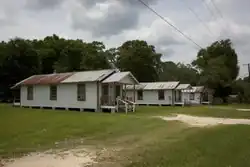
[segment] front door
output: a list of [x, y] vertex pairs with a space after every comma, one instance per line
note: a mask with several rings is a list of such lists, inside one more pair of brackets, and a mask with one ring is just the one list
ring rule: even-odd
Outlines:
[[107, 84], [103, 84], [102, 87], [102, 96], [109, 96], [109, 85]]
[[182, 98], [181, 100], [182, 96], [181, 91], [180, 90], [176, 90], [175, 93], [175, 101], [177, 102], [181, 102]]
[[115, 85], [115, 89], [114, 93], [116, 94], [114, 94], [116, 99], [118, 96], [121, 97], [121, 85]]

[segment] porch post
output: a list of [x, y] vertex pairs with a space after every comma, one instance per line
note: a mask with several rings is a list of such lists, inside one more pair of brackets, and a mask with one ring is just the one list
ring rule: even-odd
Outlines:
[[101, 101], [100, 103], [101, 100], [99, 88], [100, 84], [101, 83], [97, 82], [97, 110], [95, 111], [100, 111], [100, 109]]
[[125, 100], [126, 98], [126, 90], [127, 86], [128, 85], [124, 84], [124, 88], [125, 86], [124, 91], [124, 96], [123, 94]]
[[135, 103], [135, 83], [133, 86], [133, 91], [134, 101]]

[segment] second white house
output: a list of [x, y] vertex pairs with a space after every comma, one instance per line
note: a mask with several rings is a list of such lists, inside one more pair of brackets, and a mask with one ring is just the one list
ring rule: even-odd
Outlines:
[[[124, 89], [126, 96], [131, 100], [133, 100], [137, 103], [135, 104], [144, 105], [174, 105], [175, 101], [175, 89], [179, 84], [179, 82], [145, 82], [141, 82], [140, 85], [134, 85], [136, 86], [131, 85], [127, 85]], [[135, 96], [134, 95], [134, 90], [136, 91]]]

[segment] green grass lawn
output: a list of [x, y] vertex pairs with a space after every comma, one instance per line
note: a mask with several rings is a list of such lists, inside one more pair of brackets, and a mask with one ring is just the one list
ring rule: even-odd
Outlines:
[[161, 115], [167, 115], [179, 113], [180, 114], [185, 114], [199, 116], [208, 116], [215, 117], [234, 118], [243, 118], [250, 119], [250, 111], [237, 111], [236, 108], [246, 108], [246, 105], [236, 105], [238, 106], [234, 105], [230, 106], [231, 105], [217, 106], [206, 105], [204, 106], [199, 106], [187, 107], [189, 106], [183, 107], [180, 106], [176, 107], [151, 107], [146, 106], [140, 107], [137, 111], [136, 115], [144, 116]]
[[128, 149], [130, 151], [122, 151], [118, 154], [125, 157], [119, 160], [115, 155], [113, 161], [123, 166], [134, 167], [163, 167], [167, 166], [174, 167], [208, 167], [212, 166], [217, 167], [229, 167], [250, 166], [250, 162], [247, 158], [250, 157], [250, 126], [243, 125], [218, 126], [210, 128], [199, 128], [189, 127], [182, 123], [178, 122], [167, 122], [150, 116], [165, 115], [176, 113], [204, 116], [240, 118], [250, 118], [250, 112], [238, 111], [230, 108], [225, 110], [213, 108], [207, 106], [197, 107], [139, 107], [136, 113], [129, 113], [128, 115], [120, 113], [112, 114], [46, 110], [21, 108], [14, 108], [8, 105], [0, 104], [0, 157], [12, 157], [15, 155], [19, 156], [25, 153], [36, 151], [42, 151], [51, 148], [62, 148], [75, 147], [85, 145], [91, 146], [120, 147]]

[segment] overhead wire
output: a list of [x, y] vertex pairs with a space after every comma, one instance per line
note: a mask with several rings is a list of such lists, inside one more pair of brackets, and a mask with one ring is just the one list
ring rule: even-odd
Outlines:
[[190, 12], [194, 14], [192, 15], [196, 15], [195, 16], [199, 22], [201, 22], [205, 28], [209, 31], [210, 35], [214, 36], [214, 35], [209, 27], [201, 18], [190, 6], [191, 5], [187, 5], [189, 4], [185, 1], [187, 0], [179, 0], [185, 4]]
[[225, 27], [225, 32], [226, 36], [230, 37], [230, 35], [227, 30], [228, 24], [228, 23], [225, 19], [220, 9], [219, 9], [214, 1], [215, 0], [210, 0], [211, 3], [215, 9], [218, 14], [221, 18], [225, 24], [225, 25], [224, 29]]
[[[221, 11], [214, 1], [215, 0], [210, 0], [211, 4], [212, 4], [216, 11], [222, 19], [226, 25], [224, 26], [228, 27], [229, 26], [227, 21], [225, 19], [222, 12]], [[227, 32], [229, 31], [225, 31], [226, 34], [230, 39], [231, 35]], [[241, 51], [240, 50], [236, 51], [241, 55], [243, 55]], [[242, 64], [242, 66], [245, 66], [247, 64]], [[232, 38], [231, 40], [233, 40]]]
[[206, 7], [207, 9], [210, 13], [212, 17], [213, 19], [213, 17], [216, 18], [216, 16], [213, 11], [210, 7], [206, 1], [207, 0], [201, 0]]
[[201, 45], [200, 45], [197, 43], [190, 37], [181, 31], [181, 30], [171, 23], [157, 12], [146, 3], [142, 0], [138, 0], [138, 1], [152, 12], [166, 23], [173, 28], [178, 32], [184, 37], [187, 39], [199, 48], [202, 49]]
[[212, 4], [217, 12], [217, 14], [218, 12], [220, 16], [223, 20], [224, 18], [222, 13], [215, 3], [214, 0], [210, 0]]

